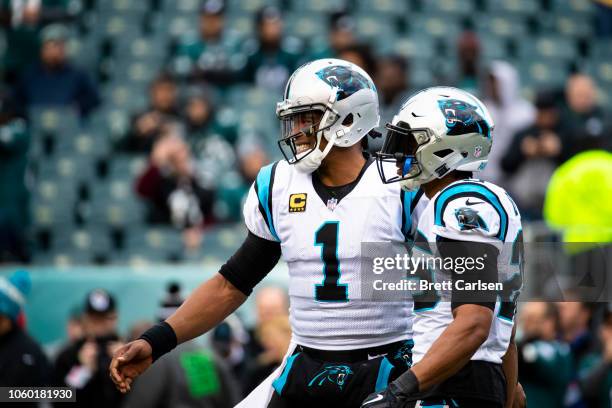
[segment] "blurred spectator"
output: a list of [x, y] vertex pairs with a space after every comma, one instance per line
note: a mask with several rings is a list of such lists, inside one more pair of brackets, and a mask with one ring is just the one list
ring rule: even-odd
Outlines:
[[[408, 62], [404, 57], [397, 55], [388, 55], [377, 60], [374, 78], [375, 84], [379, 92], [380, 106], [380, 126], [381, 128], [392, 121], [393, 116], [398, 112], [402, 103], [409, 97], [409, 66]], [[378, 151], [382, 146], [383, 138], [378, 138], [371, 142], [369, 147], [371, 151]]]
[[563, 119], [562, 125], [569, 132], [570, 153], [574, 154], [585, 150], [601, 148], [612, 149], [612, 136], [610, 135], [606, 115], [602, 108], [597, 105], [597, 93], [595, 85], [592, 79], [588, 75], [578, 73], [573, 75], [567, 80], [565, 92], [567, 106], [562, 115]]
[[598, 36], [604, 38], [608, 38], [612, 37], [612, 0], [593, 0], [596, 4], [596, 9], [597, 29], [596, 31]]
[[240, 51], [240, 39], [231, 32], [225, 29], [225, 5], [223, 0], [206, 0], [200, 10], [199, 25], [199, 37], [187, 36], [180, 39], [172, 62], [173, 72], [182, 77], [188, 77], [194, 80], [202, 80], [215, 85], [226, 85], [232, 83], [238, 79], [238, 75], [245, 63], [244, 55]]
[[590, 307], [585, 302], [573, 301], [558, 302], [557, 306], [559, 310], [561, 339], [569, 344], [574, 358], [575, 362], [579, 362], [584, 356], [594, 351], [596, 347], [596, 340], [593, 334], [590, 330], [590, 325], [592, 314]]
[[189, 229], [193, 228], [200, 229], [203, 224], [212, 222], [211, 216], [214, 197], [214, 191], [203, 188], [196, 171], [194, 159], [188, 145], [177, 133], [173, 128], [169, 127], [166, 134], [161, 136], [154, 146], [148, 166], [139, 177], [136, 183], [136, 191], [149, 205], [149, 213], [147, 218], [150, 223], [170, 223], [179, 228]]
[[0, 263], [7, 262], [28, 262], [30, 257], [29, 249], [26, 232], [30, 223], [29, 205], [30, 193], [26, 184], [28, 155], [30, 140], [30, 135], [25, 121], [15, 115], [14, 109], [7, 97], [1, 97], [0, 102]]
[[238, 137], [238, 131], [234, 117], [233, 112], [220, 112], [226, 115], [220, 115], [217, 107], [214, 103], [211, 93], [199, 86], [188, 88], [183, 115], [183, 119], [186, 126], [186, 131], [187, 139], [191, 142], [193, 147], [197, 144], [212, 136], [218, 136], [233, 145], [236, 141]]
[[80, 306], [73, 307], [69, 312], [68, 318], [65, 324], [65, 339], [59, 339], [52, 343], [45, 345], [45, 352], [51, 359], [55, 359], [59, 353], [60, 350], [66, 347], [66, 344], [71, 344], [76, 342], [83, 338], [84, 334], [82, 320], [82, 308]]
[[[159, 407], [230, 408], [237, 404], [240, 398], [238, 385], [223, 363], [211, 353], [204, 349], [195, 339], [179, 345], [176, 349], [160, 358], [154, 365], [135, 381], [125, 399], [122, 408]], [[168, 287], [168, 293], [161, 303], [157, 314], [160, 322], [164, 320], [172, 314], [182, 304], [183, 300], [180, 291], [180, 286], [176, 283], [171, 283]], [[134, 337], [140, 336], [148, 327], [140, 326], [140, 334], [133, 328]]]
[[70, 312], [68, 320], [66, 324], [66, 335], [68, 342], [75, 342], [82, 338], [84, 334], [83, 332], [82, 315], [82, 311], [80, 307], [74, 307]]
[[[244, 132], [239, 137], [237, 118], [233, 110], [226, 108], [219, 110], [214, 106], [209, 92], [194, 87], [189, 89], [183, 116], [186, 127], [186, 138], [193, 153], [198, 181], [202, 188], [216, 192], [215, 204], [213, 210], [215, 221], [239, 221], [242, 216], [242, 199], [250, 184], [247, 174], [256, 175], [266, 158], [264, 154], [261, 158], [258, 145], [253, 145], [250, 153], [246, 153], [244, 157], [238, 157], [237, 150], [242, 149], [244, 144], [248, 142], [248, 135]], [[242, 170], [251, 166], [255, 168], [247, 172]]]
[[243, 77], [247, 81], [253, 83], [259, 87], [274, 91], [280, 95], [285, 86], [290, 75], [297, 67], [300, 50], [296, 38], [283, 38], [283, 22], [280, 10], [272, 6], [265, 6], [256, 13], [255, 24], [257, 32], [257, 41], [246, 45], [248, 55]]
[[86, 72], [72, 65], [67, 56], [66, 49], [66, 41], [69, 33], [63, 25], [53, 24], [44, 28], [41, 33], [42, 45], [40, 55], [40, 62], [27, 67], [21, 76], [15, 92], [16, 101], [20, 110], [24, 113], [33, 106], [44, 106], [73, 107], [78, 110], [81, 116], [85, 117], [100, 104], [100, 98], [96, 87]]
[[[557, 302], [557, 307], [559, 311], [561, 339], [569, 345], [571, 351], [572, 361], [572, 373], [571, 380], [566, 395], [565, 406], [580, 408], [584, 406], [579, 380], [579, 368], [587, 356], [597, 350], [597, 341], [596, 337], [591, 329], [592, 311], [591, 307], [587, 303], [576, 301], [566, 301], [564, 302]], [[567, 299], [577, 298], [578, 294], [570, 291], [567, 295]]]
[[330, 15], [327, 41], [317, 47], [316, 45], [312, 48], [315, 48], [309, 59], [310, 60], [325, 58], [336, 58], [341, 50], [356, 44], [355, 28], [356, 24], [354, 20], [350, 15], [343, 12], [335, 12]]
[[288, 349], [291, 338], [291, 330], [288, 315], [276, 317], [261, 324], [257, 330], [257, 337], [259, 341], [263, 346], [263, 350], [247, 368], [245, 394], [253, 390], [262, 382], [281, 364]]
[[596, 408], [608, 408], [612, 407], [612, 309], [610, 303], [604, 314], [604, 317], [599, 332], [599, 337], [601, 342], [602, 348], [601, 352], [587, 355], [580, 365], [579, 370], [581, 388], [583, 396], [589, 407]]
[[556, 336], [558, 324], [558, 314], [554, 303], [546, 302], [527, 302], [522, 305], [519, 315], [519, 330], [522, 336], [518, 343], [519, 357], [519, 370], [520, 382], [524, 389], [530, 406], [541, 408], [558, 408], [564, 406], [564, 401], [566, 390], [572, 375], [572, 361], [569, 347], [563, 342], [556, 341]]
[[245, 394], [253, 389], [275, 369], [283, 358], [288, 346], [285, 342], [290, 340], [291, 332], [288, 321], [288, 297], [285, 289], [277, 286], [267, 286], [258, 290], [255, 297], [256, 319], [255, 326], [249, 330], [249, 341], [246, 347], [249, 362], [246, 375]]
[[[48, 386], [51, 373], [51, 367], [40, 346], [17, 324], [17, 320], [24, 306], [25, 298], [29, 293], [31, 288], [31, 282], [28, 273], [24, 271], [17, 271], [7, 278], [0, 275], [0, 387], [35, 387]], [[38, 403], [19, 403], [14, 405], [3, 403], [1, 406], [36, 407]]]
[[357, 65], [367, 72], [370, 73], [374, 72], [376, 65], [375, 59], [370, 46], [364, 43], [361, 43], [348, 46], [339, 51], [337, 57], [338, 58], [351, 62]]
[[255, 327], [249, 330], [249, 342], [247, 346], [247, 352], [251, 358], [257, 357], [264, 349], [256, 333], [262, 325], [279, 317], [288, 316], [289, 305], [286, 290], [280, 287], [274, 286], [268, 286], [258, 290], [255, 298], [256, 318]]
[[153, 145], [159, 136], [166, 123], [180, 120], [180, 116], [178, 106], [178, 90], [175, 81], [168, 75], [162, 74], [153, 81], [149, 90], [149, 107], [143, 112], [137, 114], [133, 117], [131, 127], [128, 133], [120, 143], [118, 148], [132, 152], [150, 152]]
[[465, 90], [476, 95], [480, 95], [481, 87], [479, 82], [481, 75], [480, 58], [481, 48], [480, 41], [477, 34], [471, 31], [465, 31], [459, 38], [457, 42], [457, 49], [459, 76], [455, 79], [455, 86]]
[[226, 366], [229, 367], [234, 376], [242, 383], [245, 379], [245, 370], [249, 362], [249, 357], [246, 352], [245, 347], [248, 341], [249, 337], [242, 324], [236, 315], [230, 315], [228, 318], [212, 330], [211, 341], [212, 348], [216, 355], [221, 358]]
[[114, 386], [108, 375], [108, 367], [115, 350], [122, 345], [121, 341], [117, 333], [117, 317], [115, 300], [109, 293], [102, 289], [96, 289], [88, 293], [85, 303], [85, 310], [82, 320], [83, 336], [80, 340], [68, 344], [60, 353], [55, 364], [55, 385], [75, 387], [78, 406], [89, 407], [118, 407], [122, 396]]
[[564, 156], [563, 151], [567, 146], [560, 123], [560, 111], [554, 96], [548, 93], [542, 93], [537, 96], [535, 105], [537, 110], [535, 123], [515, 135], [501, 161], [501, 167], [510, 177], [508, 182], [510, 191], [520, 208], [522, 217], [526, 219], [541, 219], [546, 188], [555, 169], [561, 162]]
[[512, 140], [514, 134], [532, 124], [535, 119], [535, 108], [520, 95], [520, 86], [518, 73], [514, 67], [507, 62], [499, 61], [493, 61], [490, 66], [486, 80], [484, 103], [489, 110], [495, 125], [495, 129], [493, 133], [494, 143], [488, 158], [488, 163], [485, 169], [477, 177], [507, 187], [501, 168], [501, 162]]
[[9, 83], [13, 83], [18, 79], [18, 75], [27, 67], [36, 61], [40, 52], [39, 31], [39, 26], [41, 13], [39, 0], [19, 1], [9, 1], [0, 2], [0, 23], [4, 28], [6, 35], [6, 50], [3, 55], [1, 65], [5, 82]]

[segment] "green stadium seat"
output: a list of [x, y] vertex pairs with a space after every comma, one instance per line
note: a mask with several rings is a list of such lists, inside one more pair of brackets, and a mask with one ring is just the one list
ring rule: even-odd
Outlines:
[[526, 41], [530, 41], [525, 38], [527, 34], [527, 28], [525, 20], [522, 16], [498, 16], [496, 17], [475, 19], [475, 30], [483, 37], [496, 36], [502, 38], [524, 39]]
[[435, 49], [434, 44], [431, 38], [427, 36], [411, 36], [407, 37], [400, 37], [394, 42], [393, 47], [394, 52], [402, 56], [413, 59], [419, 59], [426, 60], [434, 56]]
[[[262, 7], [264, 6], [271, 5], [278, 6], [278, 1], [274, 0], [228, 0], [228, 9], [232, 12], [254, 13]], [[299, 3], [302, 3], [301, 0]], [[302, 2], [307, 3], [309, 2]]]
[[473, 0], [425, 0], [421, 2], [424, 12], [432, 13], [430, 12], [447, 13], [452, 14], [457, 16], [462, 15], [471, 15], [474, 11], [474, 4]]
[[[293, 12], [301, 14], [308, 13], [329, 13], [341, 10], [345, 7], [345, 0], [313, 0], [307, 1], [297, 0], [293, 0], [292, 3], [293, 8]], [[248, 1], [244, 2], [247, 3]]]
[[292, 13], [285, 18], [285, 30], [293, 35], [306, 39], [318, 36], [327, 36], [328, 30], [328, 26], [326, 18], [322, 15], [316, 16], [295, 14], [297, 13]]
[[110, 13], [123, 15], [130, 14], [136, 14], [134, 13], [142, 14], [148, 10], [149, 4], [147, 1], [123, 0], [103, 0], [97, 2], [97, 11], [102, 14], [110, 14]]
[[553, 0], [552, 3], [553, 7], [553, 11], [557, 13], [578, 14], [592, 14], [594, 11], [593, 0]]
[[414, 19], [408, 18], [410, 26], [410, 33], [421, 35], [426, 35], [432, 38], [443, 38], [448, 39], [455, 43], [457, 36], [461, 33], [462, 28], [458, 19], [450, 17], [431, 15], [430, 14]]
[[501, 1], [495, 0], [489, 0], [488, 5], [488, 11], [493, 14], [502, 16], [503, 15], [511, 14], [534, 15], [538, 13], [539, 9], [539, 2], [535, 0], [505, 0]]
[[115, 57], [119, 59], [123, 59], [140, 60], [150, 62], [161, 62], [162, 59], [166, 57], [166, 48], [163, 44], [159, 44], [156, 40], [145, 37], [140, 37], [128, 42], [118, 42]]
[[33, 107], [29, 112], [30, 123], [32, 132], [35, 134], [41, 132], [48, 132], [65, 135], [66, 134], [71, 135], [76, 133], [80, 126], [78, 114], [74, 108], [66, 107]]
[[524, 41], [520, 42], [519, 52], [521, 57], [525, 60], [536, 58], [542, 58], [562, 60], [570, 60], [576, 57], [577, 53], [575, 41], [567, 38], [559, 37], [547, 37], [543, 36], [531, 41]]
[[[254, 18], [250, 15], [245, 14], [241, 13], [242, 14], [235, 14], [228, 17], [227, 28], [233, 31], [237, 35], [244, 37], [249, 37], [253, 35], [255, 31], [255, 27]], [[285, 27], [291, 27], [292, 34], [298, 34], [293, 32], [294, 29], [292, 24], [286, 23]]]
[[119, 109], [123, 109], [127, 112], [134, 112], [145, 108], [148, 103], [148, 90], [149, 82], [146, 81], [132, 82], [125, 81], [118, 78], [111, 84], [107, 85], [104, 89], [103, 95], [105, 100], [111, 103], [114, 108]]
[[[554, 19], [554, 27], [556, 31], [565, 36], [582, 37], [590, 38], [593, 34], [594, 28], [592, 19], [590, 15], [574, 14], [566, 14], [564, 15], [557, 15]], [[612, 46], [609, 42], [607, 47], [612, 48]]]
[[389, 41], [393, 41], [394, 34], [394, 30], [393, 26], [384, 20], [382, 20], [373, 16], [358, 16], [356, 19], [356, 30], [358, 37], [365, 41], [372, 40], [379, 42], [385, 41], [386, 38]]
[[126, 155], [115, 155], [112, 160], [109, 175], [111, 180], [132, 180], [140, 174], [145, 169], [147, 162], [147, 158], [138, 156], [134, 157]]
[[384, 18], [384, 15], [390, 15], [395, 16], [408, 14], [410, 10], [406, 1], [400, 0], [378, 0], [374, 1], [368, 0], [358, 0], [356, 2], [359, 13], [375, 14], [379, 14], [379, 18]]
[[484, 36], [480, 38], [482, 47], [482, 55], [485, 60], [506, 59], [506, 42], [500, 38], [496, 37]]
[[523, 61], [518, 67], [521, 78], [521, 82], [537, 89], [542, 88], [551, 88], [563, 86], [568, 75], [568, 68], [567, 64], [551, 64], [549, 60], [544, 59], [542, 60]]

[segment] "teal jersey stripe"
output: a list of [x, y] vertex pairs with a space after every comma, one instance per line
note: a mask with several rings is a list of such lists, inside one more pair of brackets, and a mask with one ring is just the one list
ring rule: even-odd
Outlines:
[[293, 364], [296, 357], [300, 355], [300, 353], [296, 353], [288, 358], [284, 369], [280, 376], [272, 383], [273, 387], [278, 394], [281, 395], [283, 389], [286, 383], [288, 376]]
[[404, 191], [402, 188], [401, 195], [401, 200], [403, 213], [402, 214], [402, 231], [405, 237], [408, 237], [412, 227], [411, 210], [413, 202], [418, 191]]
[[381, 391], [387, 387], [391, 371], [394, 367], [385, 356], [381, 361], [375, 387], [375, 392]]
[[275, 169], [278, 162], [275, 162], [261, 168], [257, 176], [256, 181], [258, 200], [259, 198], [260, 209], [264, 209], [264, 218], [272, 236], [278, 241], [280, 240], [275, 230], [272, 214], [272, 188], [273, 186]]

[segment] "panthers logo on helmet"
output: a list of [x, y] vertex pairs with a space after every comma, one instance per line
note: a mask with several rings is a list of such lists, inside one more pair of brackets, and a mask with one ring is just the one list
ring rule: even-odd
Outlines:
[[375, 90], [374, 84], [360, 73], [346, 66], [337, 66], [328, 66], [316, 72], [317, 76], [331, 87], [334, 88], [338, 88], [336, 99], [338, 101], [348, 97], [362, 89], [371, 89]]
[[448, 130], [447, 135], [461, 135], [471, 133], [480, 133], [487, 137], [490, 137], [490, 127], [486, 121], [477, 111], [477, 106], [472, 105], [464, 101], [455, 99], [438, 100], [438, 105], [446, 119], [446, 125]]
[[342, 389], [347, 380], [349, 375], [353, 374], [353, 372], [348, 366], [344, 365], [339, 365], [335, 366], [325, 366], [322, 371], [315, 376], [309, 383], [308, 386], [316, 385], [321, 386], [328, 382], [337, 385], [341, 389]]

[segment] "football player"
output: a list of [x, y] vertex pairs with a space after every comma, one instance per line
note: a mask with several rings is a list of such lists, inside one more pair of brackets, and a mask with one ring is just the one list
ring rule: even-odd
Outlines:
[[379, 391], [411, 365], [412, 303], [401, 299], [391, 302], [374, 301], [361, 294], [361, 242], [403, 242], [411, 231], [412, 217], [425, 203], [424, 195], [414, 192], [403, 192], [398, 184], [383, 184], [372, 159], [363, 153], [362, 141], [379, 124], [378, 93], [369, 75], [354, 64], [339, 59], [323, 59], [308, 63], [297, 69], [288, 81], [283, 100], [277, 107], [282, 133], [279, 145], [286, 159], [262, 168], [249, 192], [244, 208], [244, 216], [249, 235], [242, 245], [213, 278], [201, 285], [176, 313], [118, 351], [111, 365], [111, 375], [121, 392], [128, 391], [132, 381], [154, 361], [177, 345], [211, 329], [242, 304], [255, 287], [277, 263], [280, 257], [288, 264], [289, 276], [290, 316], [293, 338], [283, 365], [238, 405], [250, 408], [314, 406], [358, 407], [369, 393]]
[[[385, 182], [399, 182], [407, 191], [422, 188], [429, 201], [418, 223], [412, 255], [432, 259], [437, 257], [445, 262], [430, 263], [417, 272], [423, 290], [414, 294], [415, 321], [413, 325], [415, 345], [412, 368], [390, 384], [384, 392], [371, 394], [363, 403], [362, 407], [503, 407], [511, 404], [517, 385], [515, 350], [513, 343], [513, 325], [517, 299], [522, 283], [522, 231], [519, 211], [510, 196], [499, 186], [472, 178], [472, 174], [485, 166], [492, 144], [493, 122], [485, 106], [471, 94], [455, 88], [435, 87], [419, 92], [407, 100], [387, 128], [387, 137], [377, 159], [381, 176]], [[390, 173], [384, 162], [395, 163]], [[469, 268], [465, 260], [473, 258], [473, 267]]]

